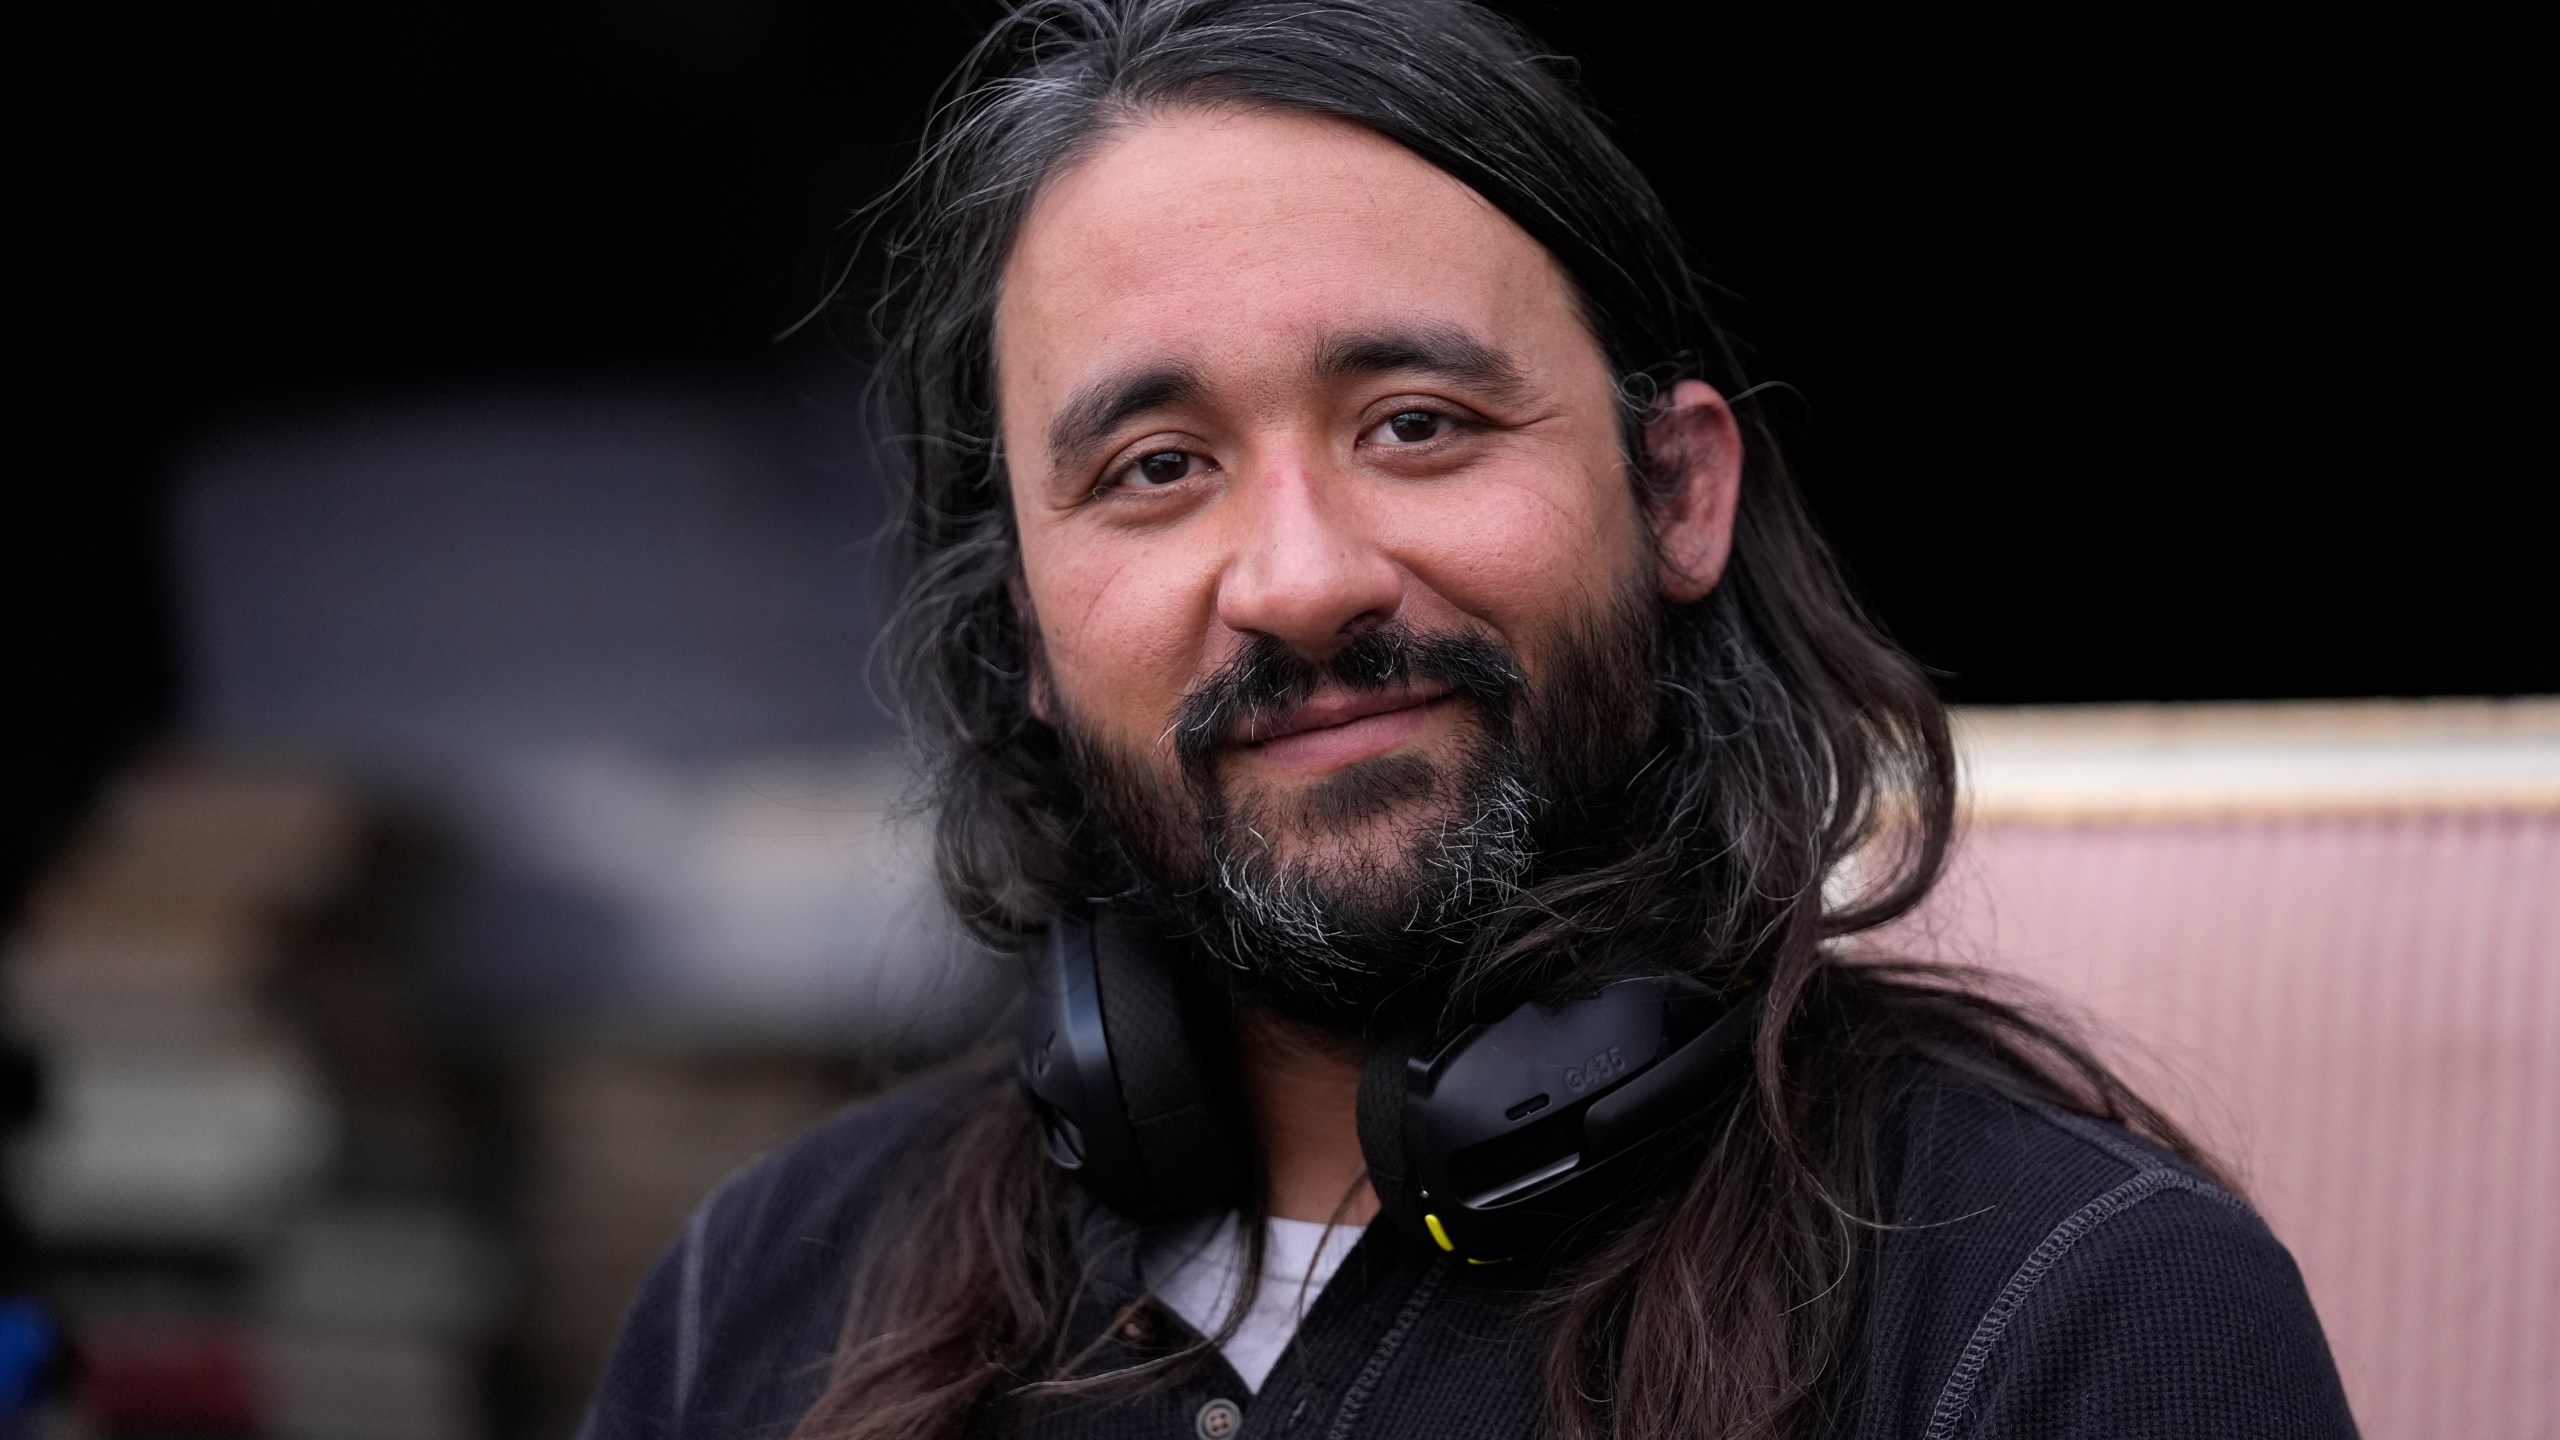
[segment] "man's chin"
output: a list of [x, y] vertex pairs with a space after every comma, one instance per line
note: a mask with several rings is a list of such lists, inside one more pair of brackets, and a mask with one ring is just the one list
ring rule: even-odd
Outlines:
[[1427, 827], [1396, 817], [1380, 817], [1348, 827], [1314, 834], [1283, 835], [1268, 853], [1275, 868], [1295, 873], [1323, 876], [1336, 881], [1401, 874], [1412, 867], [1414, 836]]
[[1384, 929], [1398, 929], [1413, 916], [1415, 893], [1426, 883], [1430, 860], [1459, 821], [1442, 802], [1418, 799], [1390, 806], [1365, 805], [1355, 814], [1313, 815], [1302, 811], [1282, 817], [1263, 812], [1227, 832], [1227, 857], [1259, 874], [1326, 897], [1326, 904], [1356, 923]]

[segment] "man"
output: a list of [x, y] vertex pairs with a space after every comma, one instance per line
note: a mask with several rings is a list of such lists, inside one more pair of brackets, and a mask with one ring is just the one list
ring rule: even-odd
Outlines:
[[[843, 1117], [746, 1171], [709, 1201], [636, 1301], [588, 1421], [590, 1436], [2342, 1435], [2353, 1427], [2291, 1261], [2168, 1124], [2058, 1031], [1944, 973], [1845, 954], [1836, 943], [1916, 904], [1945, 853], [1953, 787], [1943, 715], [1918, 672], [1857, 616], [1812, 535], [1655, 197], [1520, 36], [1460, 0], [1044, 0], [1004, 23], [905, 186], [881, 304], [890, 419], [909, 472], [903, 684], [932, 765], [945, 893], [982, 939], [1035, 965], [1022, 1061], [975, 1061]], [[1554, 1040], [1531, 1096], [1469, 1081]], [[1434, 1138], [1490, 1105], [1495, 1139], [1457, 1149]]]

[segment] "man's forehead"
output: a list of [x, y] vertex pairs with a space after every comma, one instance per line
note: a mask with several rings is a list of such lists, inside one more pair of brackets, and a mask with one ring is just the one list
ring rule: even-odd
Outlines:
[[1024, 238], [1091, 235], [1171, 251], [1208, 241], [1329, 234], [1346, 241], [1409, 217], [1437, 229], [1456, 221], [1509, 227], [1509, 218], [1462, 182], [1393, 140], [1346, 119], [1288, 111], [1179, 108], [1154, 111], [1114, 127], [1106, 138], [1046, 180], [1025, 221]]
[[1029, 216], [1007, 268], [998, 315], [997, 352], [1008, 390], [1023, 384], [1051, 398], [1103, 375], [1172, 367], [1204, 375], [1248, 350], [1266, 361], [1322, 370], [1326, 353], [1362, 338], [1405, 331], [1470, 332], [1482, 344], [1518, 331], [1525, 313], [1569, 306], [1569, 291], [1544, 249], [1475, 193], [1401, 147], [1349, 123], [1289, 114], [1194, 115], [1186, 112], [1139, 123], [1052, 183]]

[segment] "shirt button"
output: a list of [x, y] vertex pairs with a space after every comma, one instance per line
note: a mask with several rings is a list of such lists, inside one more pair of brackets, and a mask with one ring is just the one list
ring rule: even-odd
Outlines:
[[1229, 1440], [1240, 1431], [1243, 1421], [1241, 1409], [1232, 1401], [1219, 1397], [1204, 1403], [1196, 1415], [1195, 1431], [1200, 1440]]

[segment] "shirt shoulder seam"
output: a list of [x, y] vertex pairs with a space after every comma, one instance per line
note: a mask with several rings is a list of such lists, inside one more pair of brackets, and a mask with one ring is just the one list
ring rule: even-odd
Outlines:
[[[1979, 1320], [1942, 1388], [1925, 1433], [1927, 1440], [1951, 1440], [1967, 1416], [1978, 1383], [2007, 1328], [2046, 1276], [2077, 1243], [2102, 1224], [2162, 1190], [2185, 1190], [2218, 1204], [2246, 1210], [2242, 1201], [2208, 1182], [2141, 1155], [2144, 1165], [2135, 1175], [2093, 1199], [2051, 1229], [2021, 1263]], [[2121, 1159], [2131, 1158], [2113, 1146], [2104, 1147]]]
[[681, 1241], [674, 1388], [670, 1419], [680, 1433], [686, 1413], [693, 1381], [700, 1364], [703, 1251], [703, 1230], [711, 1205], [700, 1206], [686, 1224]]
[[916, 1090], [889, 1094], [850, 1108], [793, 1140], [750, 1159], [725, 1176], [693, 1211], [678, 1239], [674, 1371], [669, 1419], [672, 1434], [680, 1434], [701, 1372], [707, 1326], [706, 1259], [715, 1225], [726, 1235], [742, 1229], [753, 1230], [769, 1201], [781, 1167], [806, 1161], [802, 1151], [810, 1136], [866, 1111], [874, 1121], [887, 1121], [857, 1139], [854, 1164], [857, 1173], [866, 1180], [913, 1135], [921, 1116], [898, 1112], [915, 1108]]

